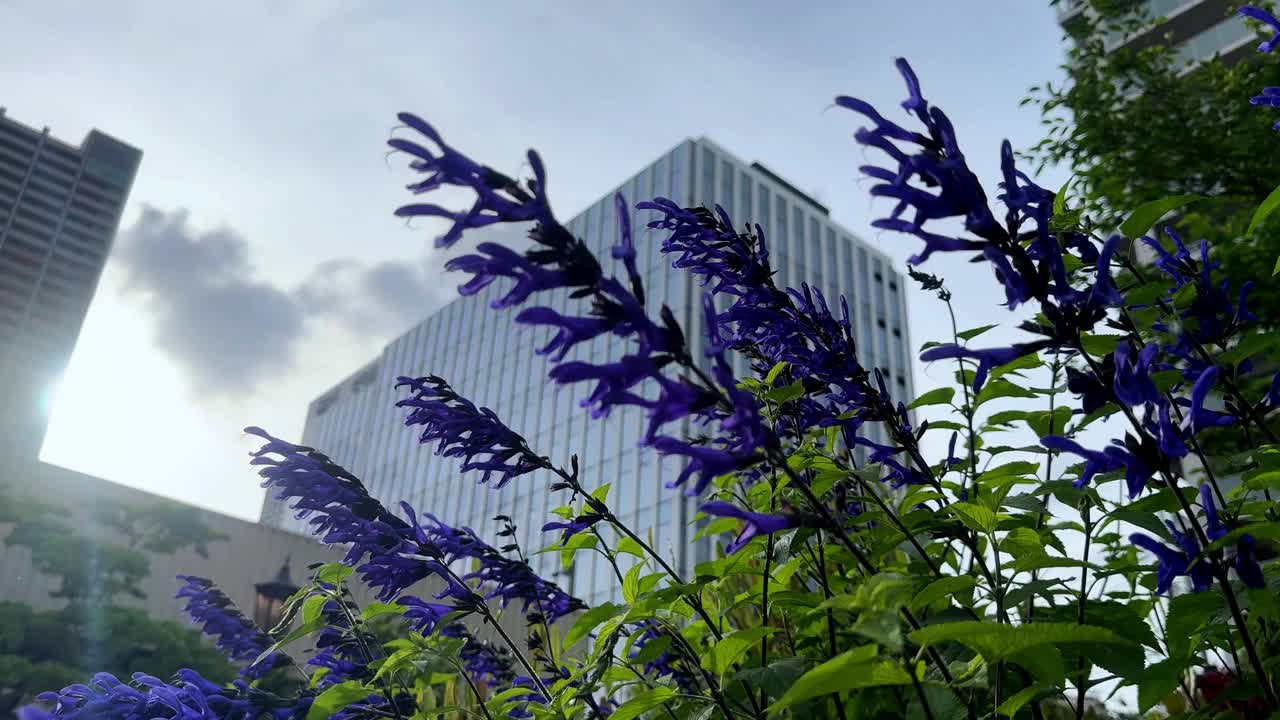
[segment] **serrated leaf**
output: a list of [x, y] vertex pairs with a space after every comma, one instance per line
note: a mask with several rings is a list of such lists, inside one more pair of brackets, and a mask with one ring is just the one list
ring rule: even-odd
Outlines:
[[1173, 598], [1169, 603], [1165, 626], [1165, 639], [1169, 646], [1169, 652], [1171, 657], [1186, 657], [1194, 648], [1191, 639], [1225, 607], [1225, 601], [1222, 595], [1216, 592], [1182, 594]]
[[908, 409], [914, 409], [927, 406], [946, 404], [951, 402], [956, 392], [955, 387], [940, 387], [929, 391], [916, 398], [908, 407]]
[[994, 379], [987, 382], [978, 393], [974, 403], [975, 408], [989, 401], [1005, 397], [1028, 398], [1037, 398], [1036, 393], [1022, 386], [1003, 379]]
[[639, 562], [630, 568], [626, 573], [623, 579], [622, 590], [624, 600], [628, 603], [634, 603], [637, 598], [639, 590], [639, 580], [640, 574], [644, 569], [644, 565]]
[[[1246, 232], [1247, 235], [1252, 235], [1256, 228], [1271, 214], [1280, 206], [1280, 186], [1276, 186], [1256, 209]], [[1280, 273], [1280, 258], [1278, 258], [1275, 273]]]
[[856, 688], [889, 685], [909, 684], [911, 680], [906, 671], [890, 661], [876, 662], [877, 649], [873, 644], [845, 652], [813, 668], [800, 677], [783, 696], [769, 708], [771, 714], [803, 701], [823, 695]]
[[1104, 628], [1066, 623], [1029, 623], [1017, 626], [977, 621], [963, 621], [928, 626], [910, 633], [910, 639], [922, 646], [954, 641], [971, 648], [989, 662], [995, 662], [1040, 645], [1055, 645], [1079, 643], [1133, 645], [1132, 641]]
[[998, 327], [998, 325], [992, 324], [977, 327], [957, 333], [958, 337], [963, 340], [970, 340], [979, 336], [994, 328]]
[[1121, 234], [1128, 238], [1134, 239], [1142, 236], [1157, 222], [1168, 213], [1177, 209], [1198, 201], [1209, 199], [1205, 196], [1194, 194], [1183, 194], [1170, 196], [1146, 203], [1136, 208], [1122, 224], [1119, 229]]
[[408, 608], [403, 605], [380, 602], [375, 602], [371, 603], [362, 610], [361, 615], [362, 620], [367, 621], [377, 617], [394, 614], [399, 615], [404, 614]]
[[1009, 532], [999, 545], [1000, 549], [1012, 556], [1016, 561], [1026, 558], [1038, 557], [1046, 554], [1043, 543], [1038, 533], [1031, 528], [1019, 527]]
[[998, 524], [998, 518], [995, 512], [984, 506], [972, 503], [962, 502], [953, 504], [949, 507], [961, 520], [965, 525], [977, 531], [987, 533], [994, 532]]
[[752, 628], [744, 629], [725, 636], [715, 644], [709, 656], [704, 656], [703, 665], [712, 672], [721, 675], [727, 672], [737, 660], [752, 648], [759, 645], [760, 640], [778, 632], [777, 628], [766, 626], [759, 626]]
[[767, 401], [778, 404], [781, 404], [801, 398], [805, 393], [802, 381], [797, 381], [788, 385], [771, 389], [765, 393], [764, 397]]
[[331, 562], [323, 565], [315, 571], [314, 577], [317, 581], [334, 585], [338, 585], [354, 572], [353, 568], [347, 565], [335, 562]]
[[306, 716], [307, 720], [325, 720], [350, 705], [369, 696], [372, 692], [359, 681], [352, 680], [330, 686], [317, 696], [312, 703]]
[[634, 655], [629, 658], [629, 662], [634, 665], [642, 665], [651, 662], [661, 656], [671, 645], [673, 641], [671, 637], [667, 635], [660, 635], [645, 642], [641, 649]]
[[674, 698], [676, 692], [668, 687], [653, 687], [639, 692], [621, 705], [610, 716], [611, 720], [632, 720], [647, 711], [658, 707]]
[[749, 687], [758, 687], [764, 690], [769, 697], [780, 698], [804, 672], [806, 668], [812, 661], [804, 657], [788, 657], [772, 662], [766, 667], [748, 668], [734, 674], [733, 679], [743, 682]]
[[923, 588], [910, 602], [910, 609], [919, 610], [944, 597], [949, 597], [974, 587], [977, 581], [971, 576], [967, 575], [959, 575], [940, 578]]
[[603, 622], [622, 613], [626, 608], [613, 603], [605, 603], [588, 610], [578, 617], [566, 635], [563, 644], [566, 649], [571, 647], [581, 640], [585, 638]]
[[1138, 711], [1143, 714], [1160, 703], [1167, 696], [1177, 688], [1181, 677], [1185, 670], [1185, 662], [1178, 658], [1168, 658], [1147, 667], [1140, 679], [1138, 685]]

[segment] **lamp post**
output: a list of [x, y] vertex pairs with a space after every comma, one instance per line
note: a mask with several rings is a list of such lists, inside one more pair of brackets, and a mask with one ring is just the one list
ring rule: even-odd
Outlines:
[[289, 559], [287, 555], [284, 563], [273, 580], [255, 584], [256, 596], [254, 618], [257, 625], [268, 632], [280, 623], [283, 615], [285, 601], [300, 589], [291, 579]]

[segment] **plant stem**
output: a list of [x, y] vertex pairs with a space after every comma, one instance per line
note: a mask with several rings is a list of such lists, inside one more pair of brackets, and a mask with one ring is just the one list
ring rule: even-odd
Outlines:
[[[1091, 501], [1090, 497], [1085, 493], [1081, 512], [1082, 524], [1084, 528], [1084, 549], [1082, 558], [1084, 563], [1081, 568], [1080, 577], [1079, 594], [1077, 600], [1077, 625], [1084, 625], [1086, 616], [1088, 564], [1092, 540]], [[1083, 654], [1077, 660], [1077, 677], [1076, 720], [1082, 720], [1084, 714], [1086, 694], [1088, 686], [1088, 679], [1085, 673], [1085, 660]]]
[[472, 692], [475, 696], [483, 714], [487, 720], [494, 720], [487, 707], [485, 701], [476, 685], [464, 668], [459, 668], [459, 674], [462, 676]]

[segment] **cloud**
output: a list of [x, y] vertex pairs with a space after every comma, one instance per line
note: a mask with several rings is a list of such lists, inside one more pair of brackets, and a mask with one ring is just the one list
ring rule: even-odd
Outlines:
[[292, 369], [305, 339], [337, 327], [358, 338], [382, 338], [403, 330], [428, 315], [448, 299], [452, 288], [440, 282], [438, 265], [429, 255], [416, 262], [388, 260], [369, 265], [351, 258], [320, 262], [297, 288], [285, 289], [257, 277], [246, 238], [231, 227], [204, 231], [191, 226], [187, 209], [167, 211], [144, 205], [140, 218], [122, 234], [120, 246], [114, 256], [125, 272], [124, 293], [140, 295], [152, 323], [155, 345], [184, 369], [197, 393], [216, 396], [241, 396]]
[[245, 239], [229, 227], [201, 233], [190, 226], [186, 209], [169, 212], [145, 206], [140, 217], [122, 236], [121, 246], [115, 255], [125, 270], [125, 292], [143, 294], [145, 306], [153, 321], [155, 344], [188, 372], [197, 391], [221, 395], [249, 392], [262, 380], [291, 366], [296, 348], [304, 332], [304, 318], [296, 301], [286, 292], [254, 279]]

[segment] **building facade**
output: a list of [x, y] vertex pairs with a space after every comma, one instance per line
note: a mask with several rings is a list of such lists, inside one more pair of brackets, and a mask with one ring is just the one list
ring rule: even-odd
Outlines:
[[[495, 541], [497, 513], [516, 518], [520, 547], [535, 550], [549, 542], [538, 530], [564, 498], [551, 495], [547, 477], [523, 476], [500, 491], [477, 484], [475, 475], [458, 473], [458, 463], [417, 445], [415, 431], [401, 425], [405, 414], [393, 405], [404, 393], [394, 389], [396, 376], [438, 374], [478, 405], [487, 406], [528, 439], [533, 450], [565, 465], [576, 452], [588, 488], [610, 482], [609, 504], [628, 526], [652, 533], [653, 546], [686, 574], [695, 563], [711, 558], [710, 540], [693, 541], [695, 502], [663, 486], [680, 468], [637, 445], [645, 418], [638, 407], [615, 412], [606, 421], [592, 420], [580, 404], [590, 384], [558, 388], [546, 381], [548, 363], [534, 351], [549, 338], [513, 323], [514, 312], [489, 310], [487, 301], [503, 288], [500, 280], [480, 297], [457, 299], [387, 346], [378, 357], [309, 404], [302, 442], [322, 450], [365, 480], [372, 494], [388, 504], [403, 499], [451, 524], [468, 525], [489, 542]], [[630, 203], [661, 195], [685, 205], [720, 203], [740, 227], [749, 221], [764, 228], [779, 283], [794, 287], [806, 281], [829, 296], [846, 295], [855, 323], [863, 365], [882, 368], [898, 397], [913, 396], [904, 284], [889, 259], [831, 220], [828, 209], [758, 163], [744, 163], [706, 138], [681, 142], [565, 224], [605, 259], [618, 237], [613, 195], [620, 191]], [[661, 236], [644, 228], [651, 212], [633, 211], [638, 259], [651, 313], [668, 304], [693, 342], [701, 342], [701, 289], [689, 272], [674, 270], [658, 251]], [[561, 575], [556, 554], [534, 555], [536, 569], [591, 605], [607, 598], [616, 583], [604, 559], [581, 553], [572, 572]], [[263, 510], [263, 523], [297, 531], [303, 526], [288, 509], [268, 497]], [[577, 359], [605, 360], [620, 351], [604, 338], [578, 348]], [[579, 307], [563, 293], [544, 303], [563, 311]], [[740, 358], [734, 372], [748, 372]]]
[[[1190, 66], [1217, 55], [1227, 62], [1234, 62], [1253, 52], [1256, 33], [1236, 11], [1241, 3], [1233, 0], [1132, 0], [1134, 12], [1152, 21], [1132, 31], [1109, 30], [1103, 42], [1108, 51], [1124, 48], [1137, 50], [1157, 44], [1171, 43], [1177, 50], [1180, 60]], [[1089, 0], [1060, 0], [1057, 6], [1059, 24], [1066, 28], [1090, 11]]]
[[15, 456], [36, 456], [43, 441], [52, 393], [70, 357], [110, 249], [141, 158], [141, 151], [94, 129], [77, 147], [13, 120], [0, 107], [0, 396], [5, 402], [5, 412], [0, 414], [0, 440]]

